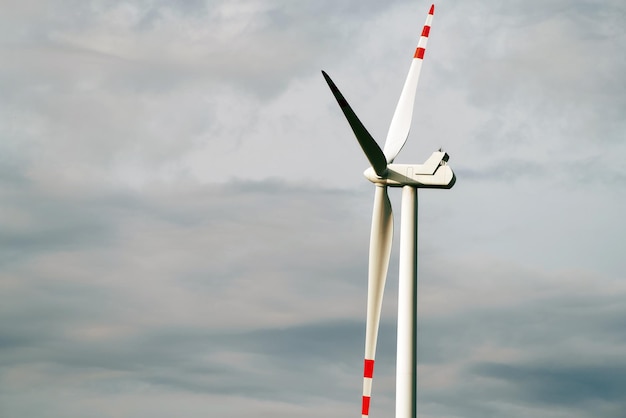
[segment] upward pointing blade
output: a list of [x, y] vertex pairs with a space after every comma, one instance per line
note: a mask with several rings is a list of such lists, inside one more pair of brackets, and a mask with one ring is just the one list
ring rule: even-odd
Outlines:
[[384, 288], [389, 264], [393, 234], [393, 216], [386, 186], [376, 185], [371, 231], [369, 257], [368, 288], [366, 332], [362, 410], [362, 416], [368, 416], [372, 384], [376, 348]]
[[387, 161], [382, 151], [376, 142], [363, 125], [330, 77], [322, 70], [323, 75], [338, 103], [349, 123], [361, 147], [369, 160], [371, 165], [378, 176], [383, 176], [387, 170]]
[[415, 99], [416, 90], [422, 65], [424, 55], [434, 12], [434, 5], [431, 6], [420, 38], [402, 91], [394, 114], [389, 129], [384, 148], [384, 153], [389, 164], [395, 159], [407, 140], [411, 124]]

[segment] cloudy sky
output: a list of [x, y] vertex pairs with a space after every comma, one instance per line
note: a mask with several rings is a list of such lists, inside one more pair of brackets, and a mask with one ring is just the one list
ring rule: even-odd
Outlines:
[[[368, 164], [319, 72], [324, 68], [333, 78], [375, 138], [383, 140], [430, 3], [413, 0], [213, 0], [165, 1], [1, 0], [0, 23], [0, 417], [154, 417], [359, 417], [364, 334], [367, 252], [373, 188], [361, 174]], [[623, 0], [509, 0], [505, 1], [441, 0], [436, 10], [418, 93], [412, 133], [397, 162], [420, 163], [442, 146], [458, 179], [454, 189], [420, 191], [418, 414], [425, 418], [462, 417], [624, 418], [626, 412], [626, 105], [626, 4]], [[394, 383], [398, 225], [384, 305], [371, 417], [392, 416], [394, 405]], [[390, 191], [399, 221], [399, 190]]]

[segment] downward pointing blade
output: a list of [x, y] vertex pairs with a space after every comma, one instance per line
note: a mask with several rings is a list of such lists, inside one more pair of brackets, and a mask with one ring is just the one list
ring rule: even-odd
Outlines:
[[420, 38], [402, 91], [390, 125], [384, 148], [384, 153], [389, 164], [395, 159], [407, 140], [411, 124], [415, 99], [416, 90], [422, 65], [424, 55], [434, 12], [434, 4], [430, 9]]
[[323, 75], [338, 103], [349, 123], [361, 147], [369, 160], [371, 165], [378, 176], [383, 176], [387, 170], [387, 161], [382, 151], [376, 142], [363, 125], [330, 77], [322, 70]]
[[386, 186], [376, 185], [370, 242], [369, 259], [368, 286], [367, 314], [364, 371], [363, 395], [362, 404], [362, 417], [369, 416], [369, 409], [376, 348], [383, 296], [390, 256], [393, 233], [393, 216]]

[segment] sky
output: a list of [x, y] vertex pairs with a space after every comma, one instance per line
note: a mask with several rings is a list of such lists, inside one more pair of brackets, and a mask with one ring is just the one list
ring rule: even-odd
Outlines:
[[[8, 418], [149, 417], [340, 417], [360, 415], [367, 278], [367, 257], [374, 187], [361, 175], [369, 165], [319, 71], [328, 71], [372, 135], [382, 144], [430, 4], [415, 0], [256, 0], [34, 1], [0, 0], [0, 416]], [[500, 2], [443, 0], [438, 2], [420, 79], [411, 134], [396, 163], [420, 163], [442, 146], [458, 179], [453, 189], [419, 191], [418, 412], [422, 418], [623, 418], [626, 414], [626, 163], [626, 4], [621, 0], [508, 0]], [[383, 308], [371, 407], [372, 418], [393, 415], [400, 193], [390, 190], [396, 220], [393, 252]]]

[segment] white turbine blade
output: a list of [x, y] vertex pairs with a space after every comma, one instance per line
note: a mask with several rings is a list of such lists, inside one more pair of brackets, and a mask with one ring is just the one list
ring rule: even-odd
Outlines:
[[403, 88], [394, 114], [389, 129], [384, 148], [384, 153], [388, 163], [393, 162], [407, 140], [411, 124], [415, 99], [415, 95], [427, 42], [434, 13], [434, 5], [431, 6], [420, 38]]
[[369, 414], [369, 409], [376, 348], [383, 296], [390, 256], [393, 233], [393, 219], [392, 210], [388, 195], [386, 186], [377, 185], [375, 193], [370, 242], [369, 259], [368, 286], [367, 314], [364, 371], [364, 376], [362, 406], [362, 416], [366, 418]]

